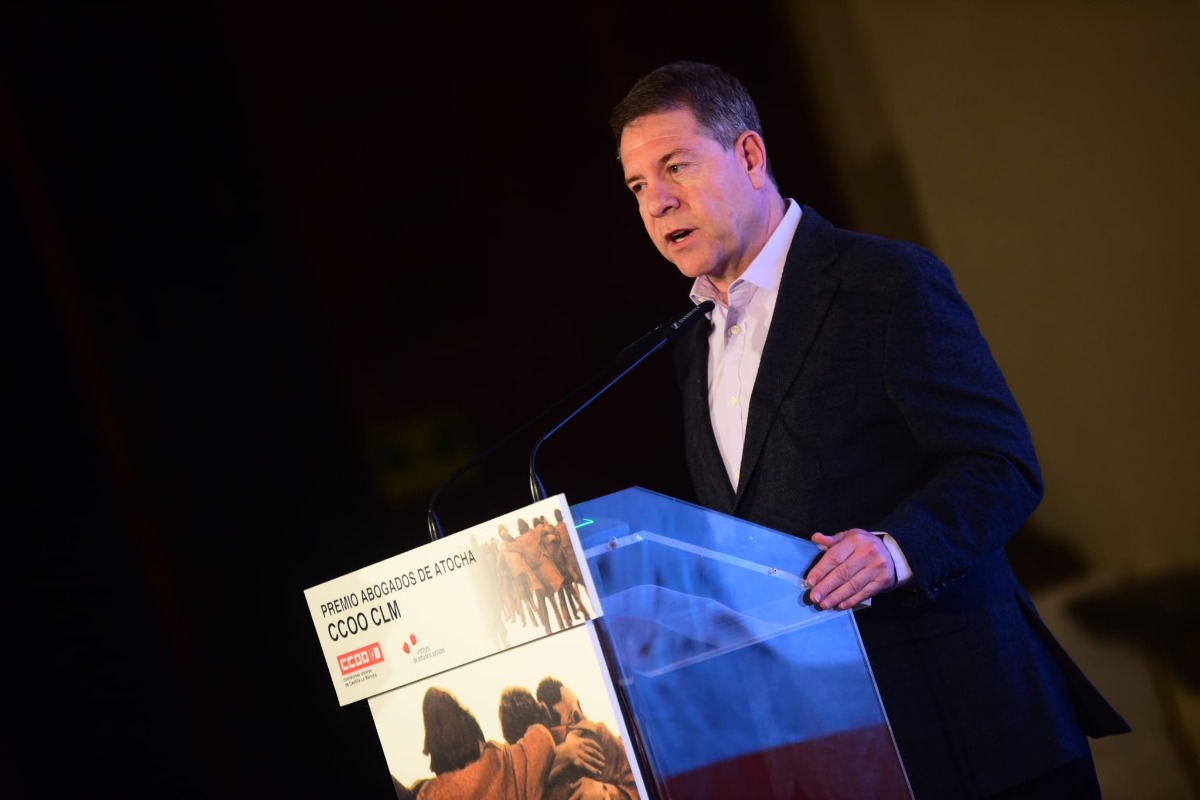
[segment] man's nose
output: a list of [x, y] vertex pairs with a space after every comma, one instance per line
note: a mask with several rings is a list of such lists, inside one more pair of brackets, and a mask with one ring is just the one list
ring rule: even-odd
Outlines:
[[646, 198], [647, 208], [652, 217], [660, 217], [678, 208], [679, 202], [677, 197], [669, 186], [662, 184], [655, 184], [646, 187], [647, 194]]

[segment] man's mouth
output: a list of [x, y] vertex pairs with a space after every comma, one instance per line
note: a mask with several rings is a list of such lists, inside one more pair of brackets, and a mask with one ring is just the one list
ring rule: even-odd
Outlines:
[[672, 243], [678, 243], [685, 239], [692, 233], [692, 229], [678, 229], [680, 230], [675, 230], [668, 233], [665, 238]]

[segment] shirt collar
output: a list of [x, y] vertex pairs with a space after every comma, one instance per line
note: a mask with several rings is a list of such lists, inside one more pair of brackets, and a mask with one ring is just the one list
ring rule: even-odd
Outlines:
[[[746, 282], [760, 288], [777, 291], [779, 286], [788, 250], [802, 215], [800, 205], [790, 198], [786, 198], [787, 208], [784, 216], [764, 246], [742, 275], [731, 284], [730, 289], [742, 282]], [[720, 294], [707, 275], [701, 275], [694, 280], [689, 296], [695, 304], [708, 300], [719, 302]]]

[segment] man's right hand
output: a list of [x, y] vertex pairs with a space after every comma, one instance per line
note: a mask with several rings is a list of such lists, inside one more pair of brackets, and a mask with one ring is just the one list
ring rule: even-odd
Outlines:
[[599, 775], [606, 764], [601, 746], [583, 732], [578, 730], [570, 730], [562, 743], [555, 746], [555, 760], [553, 770], [556, 773], [568, 767], [575, 767], [584, 775]]

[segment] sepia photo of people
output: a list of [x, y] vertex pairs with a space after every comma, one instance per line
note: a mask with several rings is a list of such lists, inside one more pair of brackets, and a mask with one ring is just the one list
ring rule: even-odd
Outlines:
[[518, 800], [634, 800], [647, 797], [604, 660], [593, 630], [587, 625], [576, 626], [370, 698], [369, 703], [398, 799], [421, 798], [421, 800], [514, 798]]
[[487, 584], [483, 595], [495, 598], [493, 606], [487, 610], [489, 626], [496, 648], [501, 649], [559, 631], [587, 621], [596, 616], [596, 602], [583, 554], [578, 552], [559, 498], [550, 498], [466, 531], [472, 552], [484, 562]]

